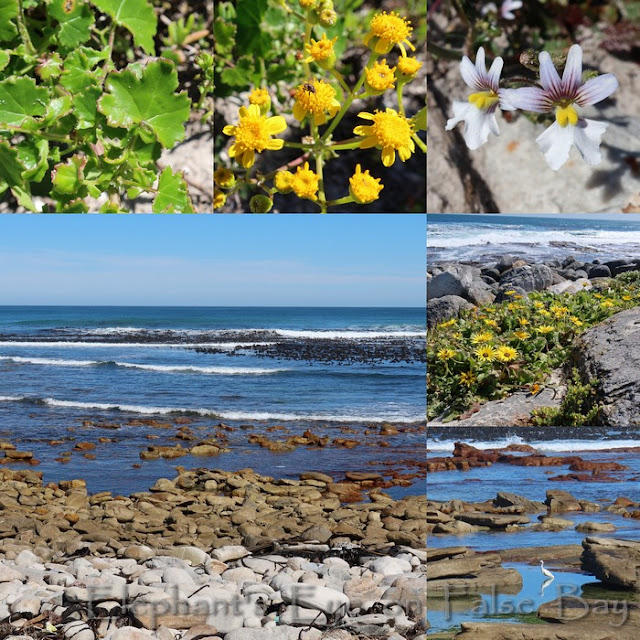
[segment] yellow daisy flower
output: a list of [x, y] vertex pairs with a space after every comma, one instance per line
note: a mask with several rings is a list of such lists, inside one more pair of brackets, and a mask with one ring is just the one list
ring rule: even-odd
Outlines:
[[456, 353], [454, 350], [448, 348], [444, 348], [440, 350], [439, 350], [437, 354], [438, 359], [445, 361], [451, 359], [455, 357]]
[[250, 104], [255, 104], [261, 107], [268, 104], [270, 106], [271, 101], [270, 96], [267, 89], [263, 88], [256, 88], [251, 92], [249, 96], [249, 100]]
[[547, 325], [540, 325], [542, 326], [536, 328], [536, 331], [541, 334], [546, 334], [550, 333], [554, 331], [554, 327]]
[[381, 178], [375, 178], [371, 176], [368, 169], [362, 173], [360, 164], [356, 164], [356, 171], [349, 180], [350, 186], [349, 193], [358, 204], [368, 204], [378, 199], [380, 191], [385, 187], [380, 182]]
[[273, 150], [280, 150], [284, 144], [284, 139], [272, 139], [271, 136], [283, 132], [287, 127], [285, 119], [281, 116], [267, 117], [261, 114], [259, 105], [253, 104], [248, 107], [239, 107], [239, 121], [237, 125], [228, 125], [224, 127], [223, 134], [230, 136], [235, 136], [236, 140], [229, 150], [229, 156], [235, 159], [246, 168], [252, 167], [255, 160], [255, 152], [260, 153], [266, 149]]
[[472, 334], [471, 339], [472, 344], [479, 344], [489, 342], [494, 338], [493, 334], [488, 332], [483, 332], [479, 333]]
[[[456, 318], [451, 318], [450, 320], [440, 323], [439, 326], [441, 328], [446, 328], [452, 326], [456, 324], [457, 320]], [[359, 166], [361, 165], [356, 165]]]
[[578, 327], [583, 326], [583, 324], [585, 323], [575, 316], [571, 316], [570, 319], [573, 324]]
[[415, 51], [415, 48], [408, 39], [413, 29], [412, 28], [409, 21], [399, 16], [394, 12], [389, 14], [385, 11], [380, 14], [375, 15], [372, 19], [370, 25], [370, 30], [364, 38], [364, 44], [369, 47], [376, 53], [382, 55], [388, 54], [396, 43], [401, 50], [403, 56], [406, 56], [405, 44]]
[[278, 171], [274, 178], [274, 185], [277, 190], [281, 193], [288, 193], [292, 191], [291, 182], [293, 178], [293, 174], [289, 171]]
[[402, 162], [406, 161], [415, 150], [415, 144], [411, 137], [413, 133], [413, 125], [407, 118], [389, 108], [384, 112], [377, 110], [373, 114], [366, 112], [361, 112], [357, 115], [364, 119], [374, 121], [370, 126], [360, 125], [354, 128], [354, 134], [365, 138], [360, 142], [360, 148], [364, 149], [374, 147], [382, 149], [382, 159], [384, 166], [388, 167], [394, 164], [396, 151], [399, 155]]
[[376, 61], [372, 67], [365, 69], [365, 84], [373, 93], [382, 93], [389, 89], [393, 89], [396, 78], [395, 79], [394, 72], [396, 67], [390, 68], [386, 63], [386, 59], [384, 59], [380, 62]]
[[334, 51], [334, 46], [339, 36], [337, 36], [330, 40], [328, 40], [324, 32], [321, 39], [317, 41], [313, 39], [304, 46], [309, 55], [305, 60], [306, 64], [314, 61], [324, 69], [329, 69], [333, 68], [336, 59], [336, 55]]
[[485, 325], [490, 326], [496, 328], [498, 328], [498, 322], [494, 319], [484, 319], [483, 321]]
[[503, 362], [508, 362], [513, 360], [517, 357], [518, 353], [514, 348], [507, 346], [501, 346], [496, 349], [496, 355], [497, 359]]
[[602, 302], [601, 303], [601, 307], [606, 308], [610, 308], [616, 305], [615, 304], [612, 300], [607, 299]]
[[530, 388], [530, 392], [532, 395], [536, 395], [540, 392], [541, 388], [541, 386], [537, 383], [533, 383]]
[[292, 177], [290, 183], [292, 189], [299, 198], [306, 198], [314, 201], [318, 200], [316, 194], [319, 187], [319, 177], [316, 173], [309, 169], [309, 163], [305, 162], [304, 167], [298, 166], [296, 173]]
[[522, 326], [526, 326], [530, 324], [529, 320], [525, 318], [520, 318], [518, 321], [521, 327]]
[[470, 387], [475, 383], [476, 379], [475, 375], [470, 371], [466, 372], [462, 372], [459, 377], [460, 383]]
[[316, 125], [323, 125], [327, 120], [326, 112], [328, 112], [330, 118], [333, 118], [340, 109], [341, 105], [335, 97], [336, 93], [335, 89], [328, 83], [322, 80], [313, 79], [300, 85], [297, 89], [295, 95], [295, 102], [293, 108], [293, 115], [300, 123], [309, 115], [313, 116]]
[[530, 333], [529, 333], [525, 331], [514, 331], [514, 335], [520, 340], [524, 340], [530, 337]]
[[482, 361], [486, 361], [490, 362], [496, 359], [497, 355], [497, 351], [492, 346], [487, 345], [477, 348], [473, 353]]
[[401, 56], [397, 63], [397, 73], [398, 77], [403, 76], [407, 78], [414, 76], [418, 72], [423, 63], [412, 57]]

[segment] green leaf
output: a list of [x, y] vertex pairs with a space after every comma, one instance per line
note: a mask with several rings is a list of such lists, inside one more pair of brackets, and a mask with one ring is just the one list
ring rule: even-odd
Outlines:
[[0, 41], [11, 41], [17, 34], [17, 29], [15, 23], [11, 21], [18, 16], [18, 5], [17, 0], [0, 0]]
[[10, 146], [8, 142], [0, 142], [0, 185], [5, 184], [11, 187], [23, 183], [22, 173], [26, 168], [19, 158], [18, 150]]
[[44, 114], [49, 98], [46, 88], [36, 87], [34, 79], [26, 77], [12, 77], [0, 83], [0, 124], [20, 126], [31, 116], [40, 116]]
[[74, 48], [90, 39], [90, 28], [94, 23], [93, 12], [86, 3], [80, 0], [53, 0], [48, 6], [48, 14], [60, 23], [56, 33], [59, 42], [63, 47]]
[[267, 0], [238, 0], [237, 5], [237, 20], [238, 30], [236, 41], [238, 49], [244, 53], [255, 52], [260, 52], [263, 44], [262, 37], [263, 36], [270, 40], [269, 36], [261, 32], [261, 25], [263, 17], [267, 9]]
[[145, 0], [90, 0], [98, 9], [111, 16], [115, 23], [124, 27], [132, 33], [136, 45], [142, 47], [149, 55], [154, 55], [155, 51], [153, 39], [157, 30], [157, 20], [152, 6]]
[[236, 26], [232, 23], [225, 22], [219, 15], [214, 22], [214, 44], [216, 52], [223, 55], [230, 53], [232, 51], [235, 41]]
[[137, 124], [152, 134], [165, 148], [171, 148], [185, 137], [184, 123], [190, 116], [190, 100], [185, 92], [175, 94], [178, 83], [178, 77], [174, 65], [164, 60], [158, 60], [148, 64], [143, 70], [142, 77], [138, 78], [129, 70], [111, 73], [108, 77], [105, 86], [109, 93], [102, 96], [98, 103], [98, 110], [105, 115], [110, 126], [129, 128]]
[[194, 209], [188, 194], [187, 186], [180, 172], [173, 173], [170, 167], [166, 167], [163, 171], [160, 177], [158, 187], [157, 194], [152, 206], [153, 213], [194, 213]]
[[61, 194], [70, 195], [77, 194], [81, 187], [84, 180], [84, 175], [83, 171], [87, 161], [86, 157], [79, 155], [74, 155], [65, 163], [57, 164], [52, 171], [51, 176], [54, 190]]
[[2, 50], [0, 50], [0, 71], [2, 71], [9, 64], [10, 58], [10, 51]]
[[84, 201], [80, 199], [76, 199], [69, 202], [63, 203], [58, 204], [56, 213], [87, 213], [89, 210], [88, 205]]
[[97, 102], [99, 97], [102, 93], [101, 89], [97, 87], [91, 87], [84, 90], [82, 94], [74, 96], [74, 110], [73, 114], [77, 119], [77, 129], [83, 129], [91, 128], [96, 125], [97, 109]]
[[49, 141], [41, 139], [39, 140], [29, 139], [21, 142], [17, 145], [18, 157], [26, 169], [22, 172], [22, 179], [35, 182], [41, 182], [45, 175], [48, 169]]

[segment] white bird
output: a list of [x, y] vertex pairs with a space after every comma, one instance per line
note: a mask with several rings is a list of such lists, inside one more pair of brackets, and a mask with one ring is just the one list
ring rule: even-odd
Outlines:
[[553, 580], [555, 576], [548, 570], [544, 568], [544, 564], [543, 560], [540, 560], [540, 566], [542, 574], [548, 578], [549, 578]]

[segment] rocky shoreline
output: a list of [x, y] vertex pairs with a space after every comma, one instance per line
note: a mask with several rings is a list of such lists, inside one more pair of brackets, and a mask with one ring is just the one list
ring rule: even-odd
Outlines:
[[[476, 406], [470, 414], [446, 422], [452, 426], [522, 426], [531, 424], [531, 415], [534, 410], [560, 407], [576, 371], [581, 383], [595, 383], [588, 407], [595, 415], [589, 424], [613, 427], [626, 427], [640, 424], [637, 412], [637, 398], [640, 391], [640, 307], [636, 306], [616, 313], [584, 331], [574, 339], [563, 366], [554, 370], [538, 393], [514, 391], [511, 395]], [[533, 292], [544, 292], [571, 297], [583, 291], [593, 291], [595, 307], [618, 276], [631, 272], [640, 272], [640, 259], [628, 259], [581, 261], [570, 255], [563, 259], [555, 259], [533, 264], [510, 254], [488, 264], [450, 262], [428, 266], [427, 307], [427, 326], [432, 331], [438, 324], [457, 317], [465, 311], [526, 297]], [[441, 426], [446, 423], [435, 420], [427, 426]], [[627, 296], [627, 306], [633, 305], [633, 297]]]
[[514, 291], [516, 295], [524, 296], [533, 291], [548, 291], [558, 294], [573, 294], [606, 281], [601, 279], [632, 271], [640, 271], [640, 258], [633, 260], [618, 259], [606, 261], [582, 261], [570, 254], [562, 260], [557, 259], [549, 260], [536, 264], [512, 255], [504, 255], [497, 260], [484, 265], [471, 262], [448, 262], [429, 265], [427, 269], [427, 326], [431, 328], [465, 310], [478, 306], [501, 302], [510, 298], [505, 291]]
[[[159, 479], [149, 491], [119, 497], [107, 492], [89, 495], [83, 480], [43, 484], [42, 474], [32, 470], [0, 469], [0, 631], [2, 637], [125, 640], [160, 639], [259, 640], [389, 638], [424, 638], [424, 621], [426, 497], [413, 495], [396, 501], [387, 496], [366, 473], [352, 475], [350, 482], [337, 482], [322, 473], [302, 473], [299, 480], [278, 480], [246, 469], [234, 473], [208, 469], [180, 470], [175, 479]], [[367, 493], [369, 502], [351, 503], [348, 499]]]
[[[640, 590], [640, 542], [604, 536], [615, 535], [615, 525], [600, 518], [583, 519], [577, 526], [571, 516], [601, 512], [632, 519], [640, 517], [640, 503], [622, 495], [608, 505], [577, 498], [567, 491], [548, 489], [544, 503], [507, 491], [498, 491], [494, 499], [476, 503], [458, 499], [427, 502], [427, 523], [429, 536], [455, 535], [461, 542], [456, 546], [439, 547], [427, 546], [428, 611], [445, 610], [451, 612], [470, 610], [479, 605], [481, 595], [511, 594], [525, 601], [522, 572], [511, 566], [505, 568], [504, 563], [523, 563], [534, 567], [541, 559], [550, 566], [557, 577], [565, 571], [590, 575], [599, 583], [580, 594], [573, 593], [542, 604], [527, 612], [530, 622], [486, 622], [486, 615], [476, 614], [481, 622], [461, 621], [459, 630], [436, 633], [431, 636], [438, 639], [509, 640], [607, 640], [613, 638], [632, 640], [640, 635], [640, 616], [634, 603]], [[495, 535], [534, 531], [554, 532], [572, 528], [585, 535], [581, 544], [519, 547], [501, 550], [499, 539], [495, 539], [495, 550], [479, 552], [465, 546], [462, 536], [485, 531]], [[490, 464], [496, 452], [482, 452], [488, 455], [481, 463]], [[457, 453], [471, 454], [464, 444]], [[511, 598], [510, 602], [516, 607], [519, 600]], [[556, 460], [549, 458], [550, 465]]]

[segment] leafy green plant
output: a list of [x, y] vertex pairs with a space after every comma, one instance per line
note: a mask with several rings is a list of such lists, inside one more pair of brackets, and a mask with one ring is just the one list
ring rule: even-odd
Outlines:
[[532, 423], [536, 426], [589, 426], [595, 424], [602, 406], [596, 400], [597, 380], [591, 380], [585, 383], [582, 382], [578, 370], [573, 368], [567, 386], [567, 390], [560, 407], [543, 407], [532, 410]]
[[[0, 0], [0, 195], [9, 189], [21, 207], [34, 212], [80, 213], [89, 211], [91, 199], [107, 200], [98, 209], [103, 213], [128, 212], [124, 198], [133, 199], [144, 193], [153, 196], [153, 213], [194, 212], [183, 175], [168, 167], [161, 170], [157, 164], [163, 149], [170, 149], [185, 138], [185, 123], [191, 115], [191, 99], [180, 89], [175, 62], [155, 57], [158, 22], [153, 6], [146, 0]], [[171, 38], [184, 38], [178, 26]], [[145, 60], [135, 60], [135, 51], [144, 56]], [[44, 207], [37, 203], [46, 200]]]
[[[574, 338], [588, 328], [622, 310], [640, 305], [640, 273], [620, 274], [605, 284], [573, 294], [556, 295], [550, 292], [534, 292], [525, 298], [511, 291], [509, 299], [500, 304], [474, 309], [439, 324], [429, 332], [427, 346], [428, 382], [428, 418], [453, 419], [474, 405], [500, 398], [517, 391], [526, 391], [536, 395], [551, 371], [565, 364]], [[584, 408], [577, 401], [585, 391], [576, 386], [575, 393], [568, 396], [565, 412], [579, 414]]]
[[[230, 196], [241, 195], [254, 213], [269, 212], [281, 193], [312, 201], [321, 213], [343, 209], [343, 205], [367, 205], [379, 199], [383, 179], [370, 174], [371, 170], [353, 161], [348, 174], [337, 179], [325, 169], [345, 152], [375, 148], [383, 152], [370, 160], [388, 167], [426, 152], [426, 145], [419, 133], [426, 130], [426, 107], [408, 105], [407, 95], [414, 94], [407, 86], [415, 79], [423, 63], [411, 54], [420, 46], [419, 38], [414, 46], [414, 34], [424, 34], [423, 6], [411, 1], [418, 15], [368, 9], [364, 0], [237, 0], [236, 4], [227, 1], [217, 2], [214, 25], [216, 97], [239, 96], [242, 101], [236, 115], [221, 114], [225, 124], [213, 145], [218, 150], [213, 208], [222, 209]], [[295, 127], [295, 140], [273, 137]], [[356, 100], [365, 101], [373, 113], [361, 106], [349, 112]], [[299, 124], [288, 124], [283, 114], [290, 114]], [[272, 158], [284, 148], [296, 150], [291, 152]], [[256, 154], [267, 156], [259, 167]]]

